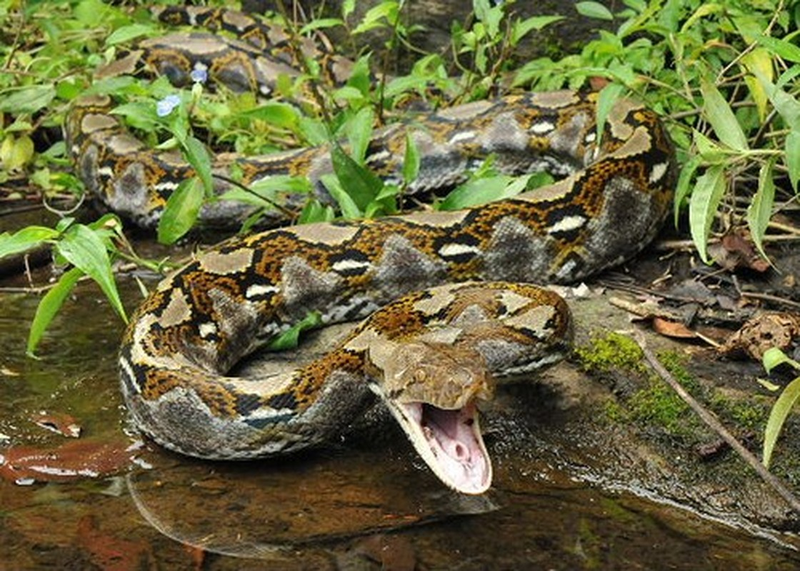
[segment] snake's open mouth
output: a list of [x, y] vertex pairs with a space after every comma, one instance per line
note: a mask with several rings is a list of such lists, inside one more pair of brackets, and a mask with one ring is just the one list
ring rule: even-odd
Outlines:
[[460, 492], [468, 494], [479, 494], [485, 492], [491, 484], [492, 476], [491, 462], [485, 448], [480, 431], [476, 406], [473, 401], [460, 409], [448, 410], [421, 403], [404, 403], [396, 405], [402, 409], [402, 423], [415, 448], [435, 474], [447, 485]]

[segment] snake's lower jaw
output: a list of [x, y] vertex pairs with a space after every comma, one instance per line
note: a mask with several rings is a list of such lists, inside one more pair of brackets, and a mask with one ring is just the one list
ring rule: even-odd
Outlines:
[[436, 476], [444, 483], [458, 492], [469, 494], [481, 494], [490, 487], [492, 479], [492, 466], [480, 432], [477, 409], [474, 401], [459, 409], [447, 410], [421, 403], [391, 403], [389, 407], [402, 426], [417, 451]]

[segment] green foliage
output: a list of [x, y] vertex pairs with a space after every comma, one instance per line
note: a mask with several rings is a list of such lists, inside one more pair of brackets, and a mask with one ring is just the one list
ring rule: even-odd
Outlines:
[[[531, 61], [516, 72], [516, 85], [534, 84], [542, 88], [583, 85], [589, 76], [605, 77], [635, 93], [672, 120], [669, 126], [684, 165], [675, 197], [675, 222], [688, 199], [690, 206], [689, 220], [692, 237], [702, 259], [708, 262], [706, 246], [722, 210], [734, 213], [734, 222], [746, 223], [756, 244], [763, 254], [763, 243], [777, 198], [786, 201], [796, 198], [800, 176], [800, 104], [797, 100], [800, 51], [797, 46], [800, 5], [796, 1], [766, 0], [753, 3], [748, 0], [709, 3], [698, 0], [626, 0], [625, 8], [614, 14], [597, 2], [577, 2], [578, 13], [616, 25], [616, 33], [601, 31], [598, 39], [588, 43], [579, 54], [554, 61], [544, 58]], [[731, 195], [745, 191], [755, 197], [746, 217], [735, 211]]]
[[763, 366], [768, 373], [780, 365], [786, 365], [798, 371], [798, 376], [787, 385], [773, 406], [766, 425], [763, 448], [763, 463], [765, 467], [769, 467], [776, 442], [782, 430], [784, 424], [800, 396], [800, 363], [790, 358], [778, 348], [773, 347], [767, 350], [762, 357]]
[[84, 275], [91, 277], [99, 286], [121, 318], [128, 321], [116, 287], [109, 252], [117, 252], [112, 239], [119, 235], [121, 227], [118, 219], [112, 215], [107, 215], [91, 225], [80, 224], [69, 218], [62, 219], [55, 229], [33, 226], [25, 228], [13, 234], [7, 232], [0, 234], [0, 258], [9, 255], [26, 251], [44, 244], [51, 244], [58, 260], [63, 264], [68, 263], [73, 267], [61, 276], [58, 282], [41, 300], [31, 326], [27, 349], [28, 354], [32, 356], [45, 330], [79, 279]]

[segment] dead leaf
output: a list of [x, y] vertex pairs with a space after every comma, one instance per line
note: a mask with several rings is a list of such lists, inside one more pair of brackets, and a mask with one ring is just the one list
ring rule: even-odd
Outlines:
[[58, 447], [46, 449], [29, 446], [14, 446], [0, 453], [0, 477], [21, 484], [30, 484], [36, 481], [70, 481], [104, 477], [120, 471], [130, 464], [141, 444], [120, 441], [104, 442], [93, 440], [72, 440]]
[[740, 268], [747, 268], [762, 273], [770, 269], [770, 264], [756, 250], [751, 240], [738, 230], [732, 230], [725, 234], [719, 243], [708, 245], [708, 254], [722, 267], [730, 271]]
[[789, 349], [793, 344], [794, 340], [800, 339], [800, 314], [786, 312], [778, 313], [770, 312], [757, 315], [749, 320], [719, 348], [720, 353], [726, 356], [733, 357], [745, 355], [760, 362], [765, 351], [772, 347], [777, 347], [783, 350]]
[[45, 411], [40, 411], [32, 416], [31, 420], [39, 426], [56, 433], [71, 438], [79, 438], [82, 428], [75, 418], [65, 413], [49, 413]]
[[672, 338], [691, 339], [697, 337], [697, 334], [682, 323], [663, 319], [659, 317], [655, 317], [652, 321], [653, 329], [658, 333], [664, 336]]

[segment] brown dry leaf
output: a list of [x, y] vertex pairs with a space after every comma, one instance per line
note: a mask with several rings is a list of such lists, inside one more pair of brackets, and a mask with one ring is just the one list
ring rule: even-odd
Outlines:
[[70, 438], [79, 438], [82, 428], [76, 419], [68, 414], [55, 412], [56, 413], [49, 413], [45, 411], [40, 411], [32, 416], [31, 420], [39, 426], [56, 433]]
[[682, 323], [663, 319], [659, 317], [654, 317], [652, 321], [653, 329], [658, 333], [664, 336], [672, 338], [690, 339], [697, 338], [697, 334]]
[[138, 445], [120, 441], [109, 442], [85, 440], [73, 440], [55, 448], [41, 448], [30, 446], [17, 446], [4, 450], [0, 454], [0, 478], [23, 484], [27, 484], [37, 481], [72, 481], [84, 479], [104, 477], [121, 471], [130, 464], [138, 449]]
[[746, 355], [756, 360], [760, 361], [765, 351], [773, 346], [785, 350], [790, 347], [795, 339], [800, 339], [800, 314], [787, 312], [780, 313], [762, 313], [750, 319], [719, 348], [721, 354], [728, 356]]
[[733, 270], [739, 268], [747, 268], [762, 273], [768, 270], [770, 266], [768, 262], [762, 258], [755, 248], [751, 240], [740, 231], [732, 230], [724, 235], [719, 243], [709, 245], [708, 252], [720, 266], [728, 270]]

